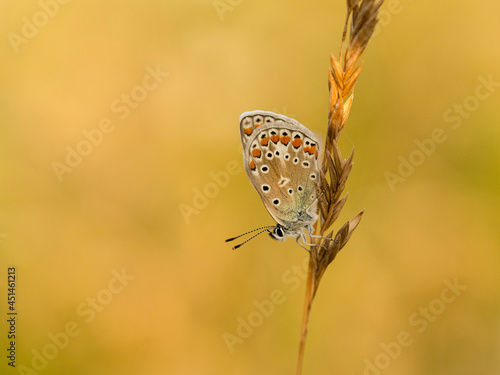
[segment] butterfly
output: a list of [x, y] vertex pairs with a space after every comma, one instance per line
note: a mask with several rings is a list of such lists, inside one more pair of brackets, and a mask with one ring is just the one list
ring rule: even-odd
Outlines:
[[267, 231], [272, 238], [279, 241], [283, 241], [288, 237], [296, 238], [297, 243], [305, 248], [299, 241], [300, 238], [307, 245], [305, 231], [311, 236], [314, 224], [317, 220], [318, 185], [320, 177], [320, 167], [318, 162], [319, 144], [314, 134], [296, 120], [286, 116], [266, 111], [257, 110], [242, 113], [239, 119], [240, 134], [243, 151], [243, 158], [244, 168], [251, 183], [260, 196], [265, 207], [276, 222], [276, 226], [266, 226], [227, 240], [231, 241], [249, 233], [262, 230], [241, 244], [232, 248], [235, 249], [262, 233]]

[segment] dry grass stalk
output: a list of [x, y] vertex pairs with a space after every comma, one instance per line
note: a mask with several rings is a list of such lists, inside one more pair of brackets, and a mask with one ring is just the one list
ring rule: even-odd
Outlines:
[[[329, 70], [329, 90], [330, 98], [327, 134], [319, 186], [319, 190], [324, 192], [319, 202], [319, 209], [320, 217], [316, 225], [315, 233], [325, 238], [313, 238], [312, 242], [322, 246], [311, 246], [304, 308], [296, 375], [301, 375], [307, 333], [307, 329], [311, 307], [321, 279], [328, 266], [333, 260], [339, 251], [345, 246], [361, 219], [363, 211], [344, 224], [336, 234], [332, 242], [333, 231], [328, 232], [340, 213], [347, 199], [347, 195], [340, 198], [353, 165], [353, 151], [347, 159], [343, 159], [337, 141], [346, 123], [354, 97], [352, 92], [361, 71], [361, 65], [358, 65], [358, 60], [366, 47], [377, 23], [378, 11], [384, 0], [347, 0], [347, 12], [346, 21], [343, 33], [340, 55], [338, 60], [331, 54], [331, 66]], [[350, 25], [348, 45], [344, 48], [347, 32]]]

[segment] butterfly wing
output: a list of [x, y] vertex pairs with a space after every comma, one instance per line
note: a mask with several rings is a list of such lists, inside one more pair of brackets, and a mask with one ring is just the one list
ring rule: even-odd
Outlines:
[[317, 180], [319, 182], [319, 166], [318, 162], [319, 146], [315, 136], [304, 126], [295, 120], [272, 112], [260, 111], [244, 112], [240, 117], [240, 133], [243, 150], [244, 167], [251, 183], [259, 194], [267, 210], [276, 221], [286, 229], [293, 230], [299, 230], [316, 221]]

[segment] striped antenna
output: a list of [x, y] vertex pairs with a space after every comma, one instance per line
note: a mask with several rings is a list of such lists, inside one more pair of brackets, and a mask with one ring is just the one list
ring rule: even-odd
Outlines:
[[266, 227], [261, 227], [242, 234], [238, 236], [231, 238], [225, 240], [225, 242], [229, 242], [246, 235], [260, 230], [260, 232], [254, 235], [240, 244], [233, 246], [232, 250], [235, 250], [251, 240], [257, 236], [265, 232], [270, 232], [269, 228], [275, 228], [275, 226], [264, 226]]

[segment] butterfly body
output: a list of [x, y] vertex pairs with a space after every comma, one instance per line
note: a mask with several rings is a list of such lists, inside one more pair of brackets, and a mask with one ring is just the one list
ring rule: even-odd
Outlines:
[[305, 241], [304, 231], [311, 233], [312, 227], [318, 217], [317, 211], [318, 185], [320, 174], [318, 159], [319, 145], [314, 134], [296, 120], [271, 112], [257, 110], [243, 113], [240, 117], [240, 133], [243, 150], [243, 161], [245, 170], [250, 181], [259, 194], [266, 208], [277, 224], [270, 234], [274, 239], [283, 240], [287, 237], [303, 238]]

